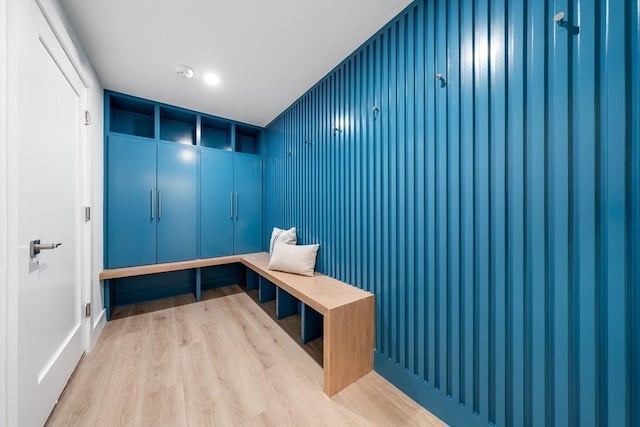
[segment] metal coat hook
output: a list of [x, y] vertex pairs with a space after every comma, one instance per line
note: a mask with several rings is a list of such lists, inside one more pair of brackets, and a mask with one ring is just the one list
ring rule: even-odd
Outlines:
[[437, 73], [435, 77], [436, 79], [440, 81], [440, 86], [441, 88], [446, 87], [446, 79], [441, 73]]
[[374, 106], [372, 110], [374, 114], [374, 120], [376, 120], [377, 119], [380, 112], [380, 109], [376, 106]]
[[569, 32], [569, 33], [574, 35], [579, 33], [579, 26], [575, 26], [570, 24], [565, 18], [565, 12], [561, 11], [557, 13], [554, 16], [553, 20], [561, 27], [566, 28]]

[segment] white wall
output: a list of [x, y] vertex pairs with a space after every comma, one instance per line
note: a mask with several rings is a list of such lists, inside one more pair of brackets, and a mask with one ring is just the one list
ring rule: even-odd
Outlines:
[[[10, 106], [15, 104], [17, 76], [15, 72], [17, 44], [15, 36], [17, 32], [17, 2], [0, 0], [0, 426], [11, 426], [16, 418], [15, 397], [11, 390], [15, 390], [17, 378], [9, 367], [15, 366], [16, 350], [10, 343], [16, 343], [16, 309], [6, 302], [17, 301], [17, 291], [16, 278], [17, 260], [12, 249], [17, 246], [15, 233], [17, 189], [16, 152], [14, 133], [16, 118]], [[86, 255], [87, 269], [84, 276], [85, 301], [90, 300], [93, 308], [93, 315], [85, 337], [87, 351], [91, 350], [105, 323], [101, 286], [98, 280], [98, 274], [102, 270], [103, 246], [102, 202], [103, 194], [103, 88], [65, 16], [57, 0], [19, 0], [24, 1], [35, 1], [43, 13], [87, 88], [87, 103], [92, 119], [91, 125], [86, 127], [87, 158], [85, 165], [85, 176], [88, 181], [85, 202], [92, 207], [92, 221], [87, 226], [87, 242], [90, 249]]]

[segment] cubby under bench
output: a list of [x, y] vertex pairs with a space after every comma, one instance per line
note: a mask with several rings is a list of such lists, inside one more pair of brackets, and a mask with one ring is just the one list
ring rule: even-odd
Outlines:
[[324, 391], [328, 396], [332, 396], [371, 371], [373, 367], [373, 354], [375, 331], [375, 303], [373, 294], [321, 274], [310, 277], [275, 271], [268, 269], [269, 253], [248, 254], [161, 264], [104, 270], [99, 276], [104, 284], [104, 297], [107, 320], [111, 318], [113, 288], [112, 279], [192, 269], [197, 269], [194, 290], [196, 301], [201, 301], [200, 269], [211, 266], [240, 263], [246, 266], [246, 289], [258, 289], [260, 303], [276, 298], [276, 317], [281, 318], [301, 312], [301, 341], [304, 343], [323, 335]]

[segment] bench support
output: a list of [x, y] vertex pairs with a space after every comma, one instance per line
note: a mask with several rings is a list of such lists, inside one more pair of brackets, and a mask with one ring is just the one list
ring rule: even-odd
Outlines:
[[298, 300], [290, 294], [277, 286], [276, 291], [276, 318], [281, 319], [298, 313]]
[[259, 302], [262, 303], [275, 299], [276, 293], [276, 286], [268, 280], [261, 276], [260, 275], [259, 282]]
[[258, 283], [259, 279], [259, 275], [255, 272], [249, 268], [245, 268], [246, 270], [246, 289], [249, 290], [254, 290], [259, 288], [259, 284]]
[[201, 268], [196, 268], [196, 275], [195, 292], [195, 296], [196, 302], [200, 302], [202, 298], [201, 297], [202, 290], [201, 281]]
[[107, 322], [111, 320], [111, 306], [113, 305], [111, 289], [111, 279], [107, 279], [103, 281], [104, 287], [104, 309], [106, 313]]
[[322, 336], [323, 332], [323, 316], [319, 313], [309, 306], [303, 303], [301, 313], [301, 343], [306, 344], [311, 341]]
[[324, 390], [329, 398], [371, 371], [373, 367], [373, 356], [372, 349], [375, 343], [375, 308], [373, 294], [371, 297], [332, 309], [324, 315], [324, 354], [323, 358], [324, 380]]

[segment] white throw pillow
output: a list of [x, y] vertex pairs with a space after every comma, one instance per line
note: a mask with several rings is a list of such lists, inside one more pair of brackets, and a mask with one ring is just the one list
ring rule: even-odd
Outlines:
[[274, 249], [268, 267], [270, 269], [307, 276], [313, 276], [315, 268], [317, 253], [319, 248], [319, 244], [305, 245], [291, 245], [276, 241], [274, 245]]
[[274, 227], [272, 233], [270, 241], [270, 246], [269, 251], [270, 255], [273, 253], [274, 245], [277, 240], [286, 244], [295, 245], [297, 242], [296, 227], [292, 227], [292, 228], [288, 230], [284, 230], [276, 227]]

